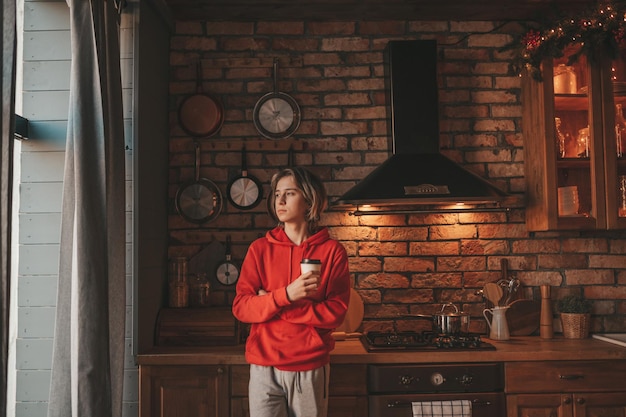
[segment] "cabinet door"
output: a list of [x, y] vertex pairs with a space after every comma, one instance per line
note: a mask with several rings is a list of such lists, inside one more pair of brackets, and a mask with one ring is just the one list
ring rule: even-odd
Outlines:
[[229, 411], [228, 400], [228, 368], [223, 366], [140, 366], [140, 417], [175, 417], [182, 416], [205, 417], [228, 417]]
[[507, 395], [507, 417], [552, 417], [556, 416], [563, 417], [573, 417], [573, 407], [571, 399], [571, 395], [551, 394], [523, 394], [519, 395]]
[[[545, 60], [542, 66], [543, 81], [539, 82], [525, 75], [522, 82], [523, 123], [527, 188], [527, 226], [530, 231], [551, 230], [577, 230], [616, 229], [626, 227], [626, 123], [623, 119], [623, 106], [626, 102], [626, 73], [616, 61], [612, 61], [600, 53], [592, 63], [582, 54], [574, 63], [567, 62], [580, 46], [574, 46], [565, 50], [563, 57]], [[624, 198], [624, 207], [620, 210], [622, 194]]]
[[573, 398], [575, 417], [626, 417], [626, 393], [602, 393], [576, 394]]

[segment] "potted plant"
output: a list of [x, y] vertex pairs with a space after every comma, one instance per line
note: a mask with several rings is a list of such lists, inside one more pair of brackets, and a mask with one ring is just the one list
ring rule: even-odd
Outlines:
[[587, 338], [589, 334], [590, 320], [591, 302], [580, 296], [570, 295], [557, 300], [557, 307], [559, 311], [563, 330], [563, 334], [565, 338], [574, 339], [580, 339]]

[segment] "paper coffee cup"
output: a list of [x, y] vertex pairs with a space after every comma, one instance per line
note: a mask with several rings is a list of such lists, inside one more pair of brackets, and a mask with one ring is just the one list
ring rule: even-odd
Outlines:
[[319, 273], [321, 269], [321, 260], [317, 259], [302, 259], [301, 264], [301, 273], [303, 274], [310, 271], [316, 271]]

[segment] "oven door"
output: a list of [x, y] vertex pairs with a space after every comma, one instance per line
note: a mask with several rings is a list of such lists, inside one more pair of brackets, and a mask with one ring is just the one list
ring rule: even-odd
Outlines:
[[504, 393], [439, 393], [435, 394], [409, 394], [387, 395], [369, 395], [369, 417], [412, 417], [412, 402], [430, 401], [470, 400], [472, 403], [472, 417], [483, 417], [506, 416], [506, 411], [505, 398]]

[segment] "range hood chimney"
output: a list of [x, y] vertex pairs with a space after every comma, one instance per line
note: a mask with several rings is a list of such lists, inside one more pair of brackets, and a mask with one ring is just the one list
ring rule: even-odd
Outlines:
[[392, 142], [392, 156], [332, 204], [339, 208], [371, 206], [382, 208], [420, 206], [423, 211], [425, 206], [451, 206], [460, 204], [468, 206], [487, 205], [496, 205], [508, 195], [485, 180], [454, 162], [439, 151], [439, 132], [437, 67], [437, 46], [435, 40], [413, 40], [409, 41], [390, 41], [385, 50], [385, 85], [387, 96], [388, 127]]

